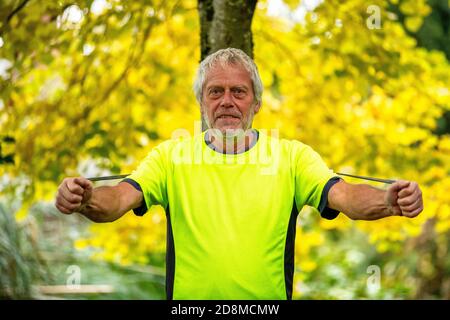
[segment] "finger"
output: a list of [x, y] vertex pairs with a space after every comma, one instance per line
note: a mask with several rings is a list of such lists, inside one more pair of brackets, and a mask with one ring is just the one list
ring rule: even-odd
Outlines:
[[409, 186], [405, 188], [404, 188], [398, 193], [399, 197], [404, 197], [412, 194], [417, 190], [419, 190], [418, 184], [415, 182], [410, 182]]
[[416, 198], [416, 201], [411, 204], [404, 206], [400, 205], [400, 210], [401, 208], [402, 212], [412, 212], [421, 206], [421, 198]]
[[58, 195], [65, 199], [67, 202], [72, 203], [77, 203], [82, 201], [82, 195], [77, 194], [70, 192], [70, 190], [66, 187], [61, 187], [58, 191]]
[[400, 208], [398, 206], [394, 206], [390, 209], [392, 210], [392, 215], [397, 216], [402, 216], [402, 212]]
[[65, 208], [57, 203], [55, 203], [55, 207], [62, 213], [66, 214], [70, 214], [73, 213], [69, 210]]
[[93, 185], [92, 182], [87, 179], [83, 177], [78, 177], [73, 180], [74, 182], [75, 183], [79, 185], [85, 189], [92, 189]]
[[400, 198], [404, 198], [409, 196], [413, 194], [413, 191], [409, 190], [411, 189], [406, 188], [405, 189], [401, 189], [398, 193], [398, 197]]
[[418, 198], [421, 198], [421, 193], [418, 191], [420, 190], [415, 190], [412, 194], [405, 197], [399, 197], [397, 201], [398, 205], [402, 206], [406, 206], [411, 204], [415, 202]]
[[77, 179], [71, 179], [67, 181], [66, 186], [68, 190], [72, 193], [78, 194], [78, 195], [82, 196], [85, 190], [84, 189], [80, 184], [75, 181]]
[[80, 206], [81, 206], [81, 202], [70, 202], [68, 201], [63, 197], [59, 195], [56, 199], [56, 203], [65, 208], [72, 211]]
[[81, 203], [81, 202], [72, 203], [72, 202], [67, 201], [64, 197], [60, 196], [59, 195], [56, 199], [56, 203], [60, 206], [72, 212], [76, 209], [80, 207]]
[[404, 215], [409, 218], [413, 218], [420, 214], [423, 210], [423, 205], [420, 206], [420, 207], [415, 210], [411, 212], [405, 213]]

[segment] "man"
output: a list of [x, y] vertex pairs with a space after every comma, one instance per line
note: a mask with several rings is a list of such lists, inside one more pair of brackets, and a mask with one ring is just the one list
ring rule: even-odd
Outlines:
[[314, 206], [326, 219], [334, 219], [341, 211], [352, 219], [372, 220], [395, 215], [410, 217], [416, 217], [423, 209], [421, 192], [416, 182], [396, 181], [385, 191], [361, 184], [357, 185], [347, 183], [333, 173], [310, 147], [299, 142], [275, 138], [252, 128], [253, 117], [261, 107], [262, 85], [255, 63], [241, 50], [229, 48], [221, 50], [209, 56], [200, 64], [194, 88], [208, 131], [190, 138], [169, 140], [154, 148], [131, 175], [116, 186], [95, 187], [85, 178], [66, 178], [60, 185], [56, 199], [56, 207], [65, 214], [79, 212], [95, 222], [112, 222], [132, 209], [138, 215], [143, 215], [150, 206], [160, 204], [165, 208], [168, 220], [167, 269], [166, 291], [168, 299], [290, 299], [292, 294], [295, 228], [298, 211], [305, 205]]

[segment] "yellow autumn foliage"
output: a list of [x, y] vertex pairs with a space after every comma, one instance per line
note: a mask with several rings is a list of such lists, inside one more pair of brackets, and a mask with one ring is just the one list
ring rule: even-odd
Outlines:
[[[376, 221], [351, 221], [342, 214], [333, 221], [315, 219], [312, 228], [306, 230], [299, 224], [296, 241], [297, 281], [301, 281], [318, 266], [312, 253], [321, 246], [327, 246], [325, 234], [332, 231], [341, 232], [356, 228], [367, 235], [380, 253], [398, 250], [409, 239], [419, 236], [427, 220], [436, 219], [435, 231], [441, 235], [449, 234], [450, 226], [450, 136], [435, 134], [438, 119], [450, 111], [450, 65], [443, 54], [419, 48], [388, 7], [389, 1], [375, 0], [370, 3], [380, 9], [381, 25], [380, 29], [369, 29], [366, 24], [368, 2], [360, 0], [325, 0], [313, 11], [307, 11], [303, 22], [267, 14], [267, 1], [259, 1], [253, 22], [254, 54], [265, 88], [261, 112], [256, 116], [254, 126], [261, 129], [278, 129], [281, 137], [303, 141], [318, 151], [334, 171], [369, 176], [417, 181], [423, 189], [425, 211], [416, 219], [394, 217]], [[79, 26], [63, 30], [54, 44], [37, 52], [49, 61], [35, 59], [32, 55], [22, 58], [23, 72], [11, 76], [8, 100], [0, 104], [2, 133], [15, 137], [15, 165], [0, 166], [0, 175], [9, 178], [12, 184], [25, 188], [22, 214], [34, 201], [52, 198], [60, 180], [67, 175], [85, 175], [130, 172], [156, 144], [171, 137], [175, 130], [182, 128], [193, 134], [201, 117], [191, 87], [200, 56], [199, 27], [195, 0], [183, 1], [153, 1], [151, 5], [134, 2], [115, 1], [112, 8], [99, 15], [86, 14]], [[152, 259], [164, 253], [166, 225], [163, 209], [153, 208], [142, 218], [129, 213], [117, 222], [91, 226], [91, 238], [78, 240], [75, 245], [79, 250], [88, 247], [96, 248], [95, 258], [126, 264], [134, 263], [153, 264]], [[417, 30], [430, 10], [425, 1], [403, 0], [400, 8], [407, 17], [406, 26], [409, 31]], [[318, 215], [306, 208], [299, 217]], [[292, 10], [298, 6], [299, 1], [286, 1]], [[28, 10], [38, 9], [38, 4], [30, 2]], [[86, 53], [86, 43], [94, 47], [92, 53]], [[21, 29], [17, 27], [15, 38], [21, 39]], [[349, 182], [362, 183], [349, 178]]]

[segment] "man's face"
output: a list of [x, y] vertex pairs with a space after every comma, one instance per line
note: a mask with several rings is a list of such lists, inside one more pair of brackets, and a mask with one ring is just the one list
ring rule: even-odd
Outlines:
[[251, 127], [253, 117], [259, 110], [260, 104], [255, 102], [252, 81], [249, 73], [241, 64], [222, 66], [218, 64], [210, 69], [206, 76], [206, 80], [203, 88], [202, 101], [201, 107], [203, 116], [209, 128], [219, 129], [222, 133], [231, 132], [237, 129], [241, 129], [245, 130]]

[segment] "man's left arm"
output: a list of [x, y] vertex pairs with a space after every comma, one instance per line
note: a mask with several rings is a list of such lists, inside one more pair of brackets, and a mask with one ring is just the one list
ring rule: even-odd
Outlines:
[[422, 193], [417, 183], [403, 180], [399, 180], [389, 186], [388, 190], [383, 190], [364, 184], [351, 184], [342, 180], [332, 186], [328, 194], [328, 207], [332, 209], [337, 210], [345, 214], [350, 218], [354, 220], [374, 220], [390, 216], [405, 216], [411, 218], [417, 216], [423, 209], [423, 204]]

